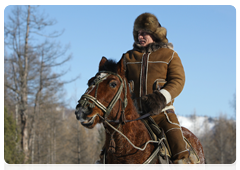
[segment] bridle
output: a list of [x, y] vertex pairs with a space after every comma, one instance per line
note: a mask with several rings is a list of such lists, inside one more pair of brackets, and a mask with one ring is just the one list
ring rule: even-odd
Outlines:
[[[88, 105], [92, 108], [96, 106], [95, 105], [99, 107], [104, 113], [104, 117], [102, 117], [106, 120], [115, 105], [120, 98], [123, 88], [124, 86], [125, 88], [124, 99], [120, 101], [122, 101], [122, 115], [124, 118], [124, 114], [125, 108], [126, 108], [128, 103], [127, 96], [127, 91], [126, 80], [121, 78], [122, 77], [118, 74], [113, 72], [107, 71], [101, 71], [97, 73], [97, 75], [99, 74], [101, 75], [103, 72], [103, 76], [97, 76], [96, 77], [93, 81], [93, 82], [89, 87], [86, 93], [84, 94], [83, 94], [80, 100], [80, 104], [84, 107], [87, 105]], [[104, 80], [111, 75], [113, 75], [118, 77], [121, 83], [119, 88], [112, 100], [107, 107], [102, 104], [97, 98], [97, 93], [99, 85]], [[95, 97], [92, 96], [88, 94], [96, 85]], [[92, 102], [89, 102], [90, 101]]]
[[[101, 71], [97, 73], [97, 75], [103, 73], [103, 76], [96, 76], [92, 83], [87, 90], [82, 96], [80, 100], [80, 103], [82, 107], [88, 106], [94, 109], [95, 105], [97, 106], [105, 113], [103, 117], [98, 114], [97, 115], [103, 120], [104, 124], [106, 124], [111, 127], [114, 131], [112, 134], [107, 130], [105, 126], [104, 126], [107, 133], [111, 134], [110, 145], [109, 147], [111, 148], [112, 145], [115, 146], [115, 143], [113, 137], [114, 133], [117, 132], [123, 136], [134, 148], [139, 150], [144, 151], [149, 143], [154, 143], [158, 144], [162, 143], [163, 139], [162, 139], [158, 141], [150, 140], [146, 142], [144, 147], [142, 148], [135, 146], [122, 132], [118, 130], [120, 126], [120, 124], [119, 123], [117, 128], [110, 124], [110, 122], [120, 123], [120, 120], [109, 120], [107, 119], [113, 108], [119, 99], [121, 99], [120, 97], [124, 87], [125, 91], [124, 94], [124, 98], [125, 99], [121, 100], [122, 104], [121, 119], [121, 123], [123, 123], [140, 120], [150, 116], [150, 114], [148, 113], [136, 119], [132, 120], [126, 120], [124, 114], [126, 108], [128, 103], [127, 96], [127, 84], [125, 79], [122, 79], [120, 75], [116, 73], [108, 71]], [[119, 88], [117, 92], [110, 103], [107, 107], [102, 104], [97, 98], [97, 93], [99, 85], [102, 82], [110, 75], [113, 75], [118, 77], [121, 83]], [[157, 148], [154, 152], [144, 163], [149, 163], [155, 156], [159, 152], [159, 148]], [[96, 85], [95, 97], [94, 97], [88, 94], [95, 88]], [[113, 150], [109, 149], [108, 151]], [[115, 148], [114, 151], [112, 152], [115, 152]]]

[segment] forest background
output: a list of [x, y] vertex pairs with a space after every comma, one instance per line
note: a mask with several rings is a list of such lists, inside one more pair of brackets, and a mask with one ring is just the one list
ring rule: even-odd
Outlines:
[[[65, 95], [64, 85], [73, 82], [80, 77], [78, 76], [68, 80], [61, 79], [69, 70], [63, 70], [63, 66], [69, 62], [72, 56], [69, 53], [69, 46], [63, 45], [55, 40], [64, 33], [60, 31], [45, 32], [46, 29], [57, 23], [55, 19], [50, 19], [36, 6], [16, 6], [9, 17], [9, 22], [4, 24], [4, 44], [5, 48], [4, 55], [4, 158], [7, 163], [12, 164], [93, 164], [98, 159], [104, 140], [104, 128], [100, 125], [91, 130], [84, 128], [76, 119], [74, 113], [74, 109], [66, 107], [66, 101], [61, 97]], [[219, 117], [208, 118], [215, 122], [215, 126], [199, 136], [198, 137], [203, 145], [207, 164], [230, 164], [235, 162], [236, 158], [236, 122], [235, 117], [230, 117], [222, 113]], [[236, 99], [235, 95], [229, 103], [235, 116], [236, 108]], [[194, 121], [196, 120], [196, 111], [189, 117]]]

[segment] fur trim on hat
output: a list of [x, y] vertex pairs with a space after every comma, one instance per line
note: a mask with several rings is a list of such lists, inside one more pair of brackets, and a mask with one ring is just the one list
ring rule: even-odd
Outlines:
[[151, 53], [159, 49], [160, 48], [168, 48], [173, 50], [173, 44], [171, 43], [165, 43], [161, 42], [157, 43], [151, 43], [149, 44], [145, 47], [144, 47], [139, 44], [135, 42], [133, 45], [133, 49], [143, 53]]
[[134, 23], [133, 34], [135, 42], [136, 44], [138, 41], [138, 31], [143, 30], [153, 35], [155, 43], [156, 42], [161, 42], [168, 43], [168, 39], [166, 38], [167, 30], [163, 27], [161, 27], [160, 22], [159, 24], [158, 20], [155, 15], [148, 13], [144, 13], [140, 15], [136, 18], [136, 19]]

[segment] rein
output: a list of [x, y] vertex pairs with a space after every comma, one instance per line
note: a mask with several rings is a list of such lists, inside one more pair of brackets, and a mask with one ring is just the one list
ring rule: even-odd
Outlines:
[[[126, 123], [139, 120], [146, 118], [152, 115], [150, 113], [146, 113], [148, 114], [145, 114], [141, 116], [136, 119], [130, 120], [125, 120], [124, 122]], [[120, 120], [106, 120], [109, 122], [117, 123], [121, 123]]]
[[104, 120], [105, 123], [107, 124], [114, 130], [123, 136], [134, 148], [139, 150], [144, 151], [149, 143], [151, 142], [152, 143], [156, 143], [160, 144], [162, 142], [163, 138], [159, 141], [156, 141], [150, 140], [147, 142], [145, 144], [143, 148], [138, 147], [133, 144], [128, 138], [129, 137], [126, 137], [123, 133], [113, 126], [101, 116], [98, 114], [99, 117]]
[[[104, 118], [102, 116], [101, 118], [109, 122], [118, 123], [122, 123], [120, 122], [126, 123], [143, 119], [150, 116], [150, 114], [148, 113], [141, 116], [136, 119], [130, 120], [126, 120], [124, 115], [125, 109], [126, 108], [128, 103], [127, 96], [127, 87], [125, 79], [123, 80], [120, 75], [117, 74], [112, 72], [106, 71], [102, 71], [98, 73], [104, 73], [108, 74], [100, 78], [97, 78], [94, 80], [94, 84], [92, 86], [98, 85], [97, 86], [95, 93], [95, 97], [92, 96], [88, 94], [81, 95], [86, 104], [90, 102], [86, 102], [87, 99], [91, 101], [97, 106], [105, 113]], [[107, 108], [102, 103], [97, 100], [97, 92], [99, 84], [110, 75], [114, 75], [118, 77], [121, 83], [121, 84], [116, 94]], [[122, 102], [122, 113], [121, 113], [124, 118], [123, 120], [108, 120], [106, 119], [109, 115], [116, 103], [119, 99], [122, 91], [123, 89], [123, 84], [125, 88], [124, 99]], [[90, 85], [89, 89], [91, 87]], [[99, 117], [101, 116], [99, 115], [98, 115]], [[84, 103], [83, 101], [82, 103]]]
[[[113, 139], [113, 135], [116, 131], [117, 132], [125, 138], [134, 148], [139, 150], [144, 151], [149, 143], [156, 143], [159, 145], [162, 141], [164, 139], [162, 139], [158, 141], [150, 140], [146, 142], [143, 148], [138, 147], [136, 146], [120, 131], [117, 129], [120, 127], [120, 123], [126, 123], [143, 119], [150, 116], [150, 114], [148, 113], [139, 117], [136, 119], [130, 120], [126, 120], [125, 117], [124, 113], [128, 103], [127, 96], [127, 87], [126, 80], [122, 79], [120, 75], [112, 72], [107, 71], [103, 71], [96, 74], [103, 73], [104, 75], [97, 77], [96, 78], [93, 83], [88, 89], [92, 88], [91, 90], [87, 92], [83, 95], [82, 96], [80, 100], [82, 105], [90, 104], [91, 106], [92, 107], [97, 106], [105, 113], [103, 118], [101, 115], [97, 114], [104, 122], [105, 123], [114, 130], [113, 134], [108, 133], [111, 135], [110, 146], [112, 141], [114, 144], [112, 145], [116, 145]], [[118, 77], [121, 83], [121, 84], [116, 94], [113, 98], [108, 107], [104, 106], [101, 102], [97, 100], [97, 91], [100, 83], [104, 80], [110, 75], [114, 75]], [[107, 118], [112, 110], [116, 103], [119, 99], [122, 101], [122, 108], [120, 120], [108, 120]], [[123, 85], [125, 87], [124, 98], [123, 102], [120, 97], [123, 89]], [[92, 96], [87, 93], [89, 93], [93, 90], [96, 85], [95, 97]], [[115, 123], [119, 123], [118, 127], [116, 129], [113, 125], [109, 124], [112, 122]], [[89, 100], [93, 102], [94, 103], [90, 103]]]

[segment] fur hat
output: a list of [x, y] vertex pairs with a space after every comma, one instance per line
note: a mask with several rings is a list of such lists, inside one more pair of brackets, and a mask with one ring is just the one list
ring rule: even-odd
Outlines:
[[154, 41], [157, 42], [159, 42], [168, 43], [168, 39], [166, 38], [167, 30], [163, 27], [161, 27], [160, 22], [159, 24], [158, 20], [155, 15], [148, 13], [144, 13], [140, 15], [136, 18], [136, 19], [134, 23], [133, 34], [135, 42], [136, 44], [138, 41], [138, 32], [139, 30], [143, 30], [149, 33], [154, 37]]

